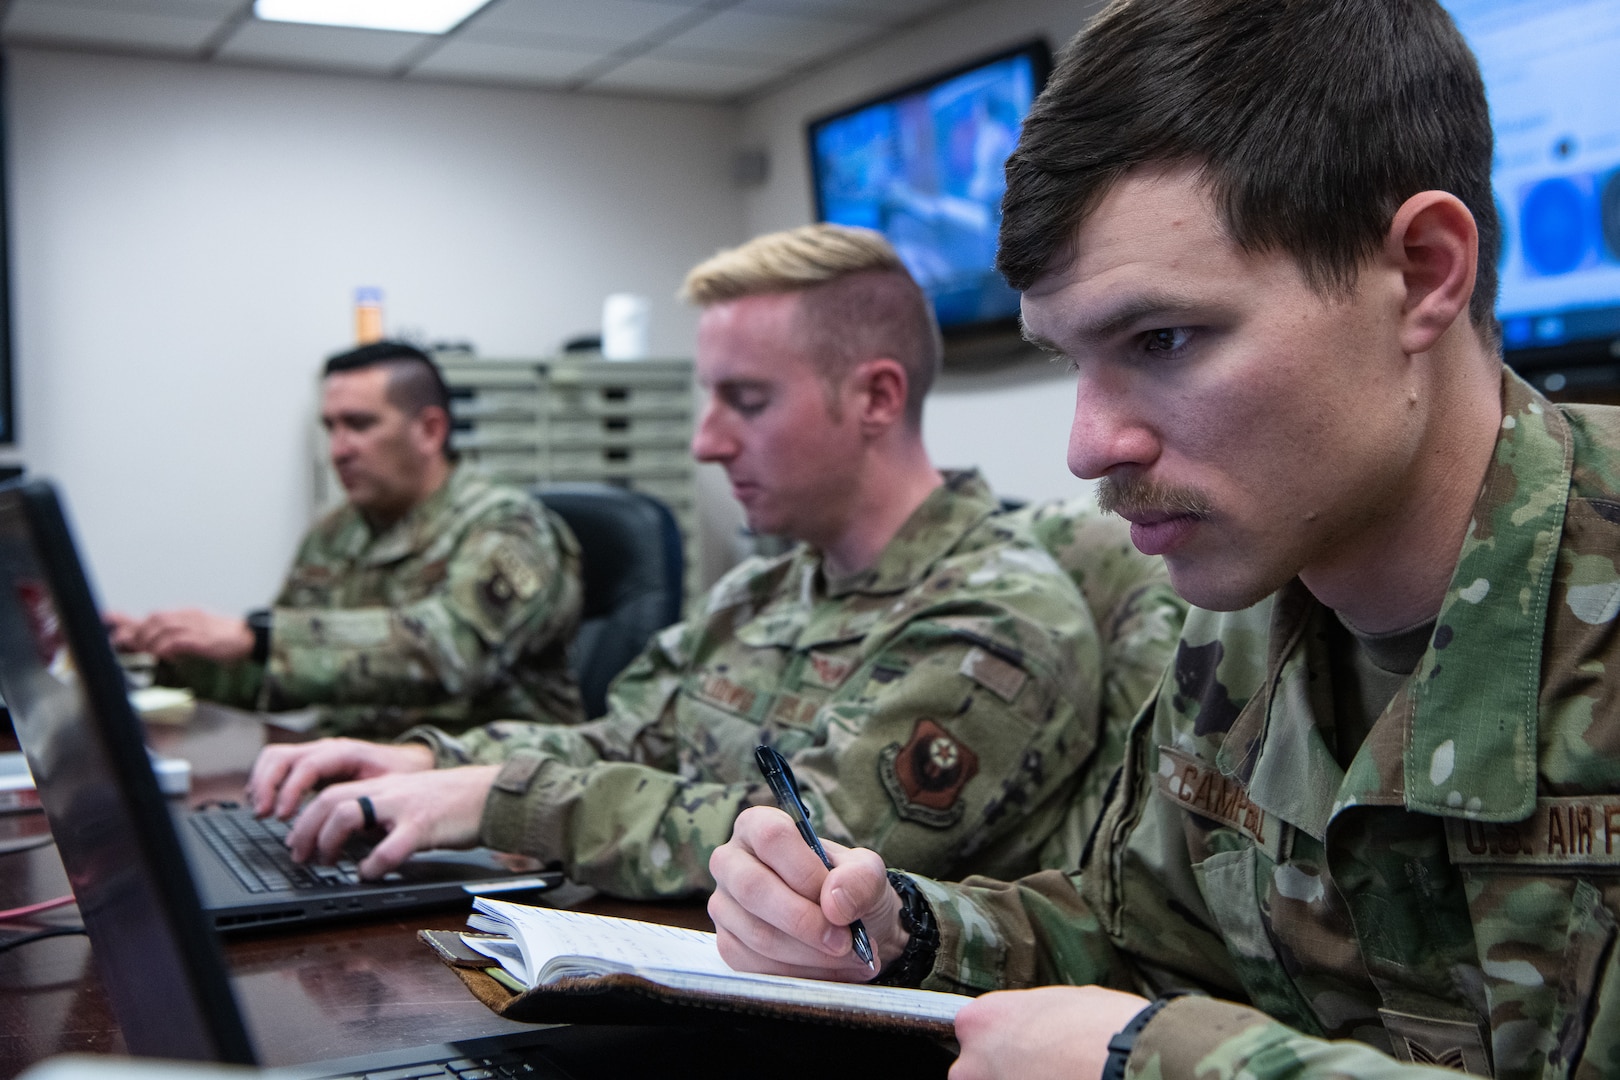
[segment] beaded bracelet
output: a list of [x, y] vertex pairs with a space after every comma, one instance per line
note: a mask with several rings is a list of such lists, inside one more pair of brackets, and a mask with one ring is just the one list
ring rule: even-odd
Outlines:
[[910, 877], [891, 870], [887, 872], [889, 881], [901, 900], [900, 925], [910, 936], [902, 953], [887, 966], [876, 981], [886, 985], [918, 986], [932, 970], [939, 943], [939, 932], [931, 908], [914, 881]]

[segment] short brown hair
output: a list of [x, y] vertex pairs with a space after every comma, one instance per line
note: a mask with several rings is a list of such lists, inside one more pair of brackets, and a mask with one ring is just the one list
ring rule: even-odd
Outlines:
[[896, 360], [908, 374], [906, 416], [913, 426], [920, 424], [922, 403], [939, 369], [943, 347], [931, 304], [884, 236], [871, 230], [824, 223], [763, 235], [705, 260], [690, 271], [680, 292], [683, 298], [704, 307], [756, 295], [792, 293], [800, 297], [795, 318], [807, 353], [832, 387], [856, 364], [882, 356]]
[[1198, 165], [1230, 236], [1245, 249], [1287, 251], [1319, 293], [1341, 292], [1353, 287], [1361, 264], [1378, 249], [1400, 204], [1419, 191], [1437, 189], [1456, 195], [1472, 213], [1479, 232], [1479, 258], [1469, 317], [1484, 341], [1494, 346], [1499, 224], [1491, 191], [1492, 133], [1478, 64], [1449, 16], [1434, 0], [1113, 0], [1065, 49], [1046, 88], [1026, 118], [1018, 147], [1008, 161], [998, 267], [1013, 287], [1023, 290], [1070, 257], [1077, 227], [1113, 184], [1138, 165]]

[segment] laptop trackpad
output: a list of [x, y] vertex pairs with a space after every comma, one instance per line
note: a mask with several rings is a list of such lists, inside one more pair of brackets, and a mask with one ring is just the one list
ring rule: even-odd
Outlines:
[[[417, 883], [480, 880], [511, 875], [525, 875], [560, 880], [560, 874], [554, 871], [548, 873], [539, 861], [530, 857], [498, 852], [485, 847], [466, 850], [434, 849], [415, 853], [402, 865], [381, 880]], [[352, 856], [357, 863], [363, 858], [366, 849], [360, 848]]]

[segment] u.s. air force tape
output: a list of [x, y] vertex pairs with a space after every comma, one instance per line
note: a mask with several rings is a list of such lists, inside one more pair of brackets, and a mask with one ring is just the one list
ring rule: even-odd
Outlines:
[[1446, 831], [1448, 850], [1453, 863], [1468, 865], [1515, 865], [1573, 869], [1580, 868], [1620, 872], [1620, 795], [1538, 798], [1533, 815], [1522, 821], [1510, 823], [1488, 823], [1447, 818]]
[[[1584, 796], [1539, 798], [1530, 818], [1510, 823], [1491, 823], [1449, 818], [1444, 823], [1449, 855], [1454, 865], [1513, 866], [1620, 873], [1620, 795]], [[1162, 795], [1189, 811], [1240, 832], [1270, 852], [1275, 849], [1282, 825], [1251, 801], [1243, 784], [1180, 749], [1160, 746], [1157, 785]]]

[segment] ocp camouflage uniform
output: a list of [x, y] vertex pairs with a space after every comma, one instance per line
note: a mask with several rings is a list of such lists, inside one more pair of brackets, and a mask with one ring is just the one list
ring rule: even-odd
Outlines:
[[680, 896], [713, 889], [707, 862], [744, 807], [772, 802], [754, 764], [753, 747], [768, 742], [790, 758], [822, 836], [878, 848], [890, 861], [939, 873], [1023, 872], [1038, 866], [1044, 846], [1063, 859], [1064, 816], [1086, 771], [1110, 773], [1117, 762], [1097, 757], [1101, 647], [1092, 618], [1074, 586], [1020, 521], [997, 514], [995, 501], [976, 473], [954, 474], [915, 511], [870, 570], [829, 582], [818, 554], [802, 548], [775, 559], [746, 561], [714, 586], [700, 615], [659, 635], [611, 689], [608, 716], [576, 728], [497, 723], [452, 742], [428, 732], [442, 764], [505, 761], [485, 808], [480, 837], [489, 846], [559, 861], [574, 880], [626, 897]]
[[[1092, 494], [1060, 501], [1034, 504], [1011, 513], [1013, 519], [1027, 522], [1037, 541], [1050, 552], [1079, 590], [1097, 626], [1102, 655], [1098, 761], [1116, 764], [1122, 760], [1128, 724], [1159, 684], [1185, 619], [1187, 605], [1171, 586], [1163, 559], [1145, 556], [1131, 542], [1128, 522], [1100, 511]], [[1076, 865], [1083, 845], [1099, 813], [1115, 767], [1087, 769], [1081, 777], [1064, 828], [1062, 857], [1053, 849], [1042, 865], [1064, 868]]]
[[567, 648], [580, 617], [581, 599], [578, 546], [565, 524], [519, 488], [496, 484], [463, 466], [455, 469], [441, 488], [378, 536], [348, 504], [327, 516], [306, 536], [272, 610], [269, 662], [219, 666], [194, 660], [177, 666], [182, 680], [209, 699], [271, 711], [319, 705], [319, 732], [367, 737], [392, 736], [422, 722], [457, 731], [497, 718], [520, 717], [570, 724], [584, 719], [578, 691], [567, 665]]
[[1606, 669], [1620, 662], [1620, 409], [1551, 405], [1509, 374], [1497, 449], [1429, 645], [1344, 769], [1336, 758], [1328, 641], [1335, 619], [1297, 581], [1252, 609], [1223, 615], [1194, 611], [1157, 697], [1131, 730], [1123, 779], [1107, 807], [1080, 874], [1042, 873], [1014, 882], [920, 883], [941, 926], [941, 943], [927, 987], [969, 992], [1055, 983], [1105, 983], [1150, 994], [1185, 986], [1255, 1007], [1204, 998], [1174, 999], [1145, 1029], [1130, 1060], [1128, 1076], [1271, 1077], [1419, 1075], [1411, 1062], [1434, 1062], [1507, 1077], [1620, 1076], [1620, 721], [1620, 687]]

